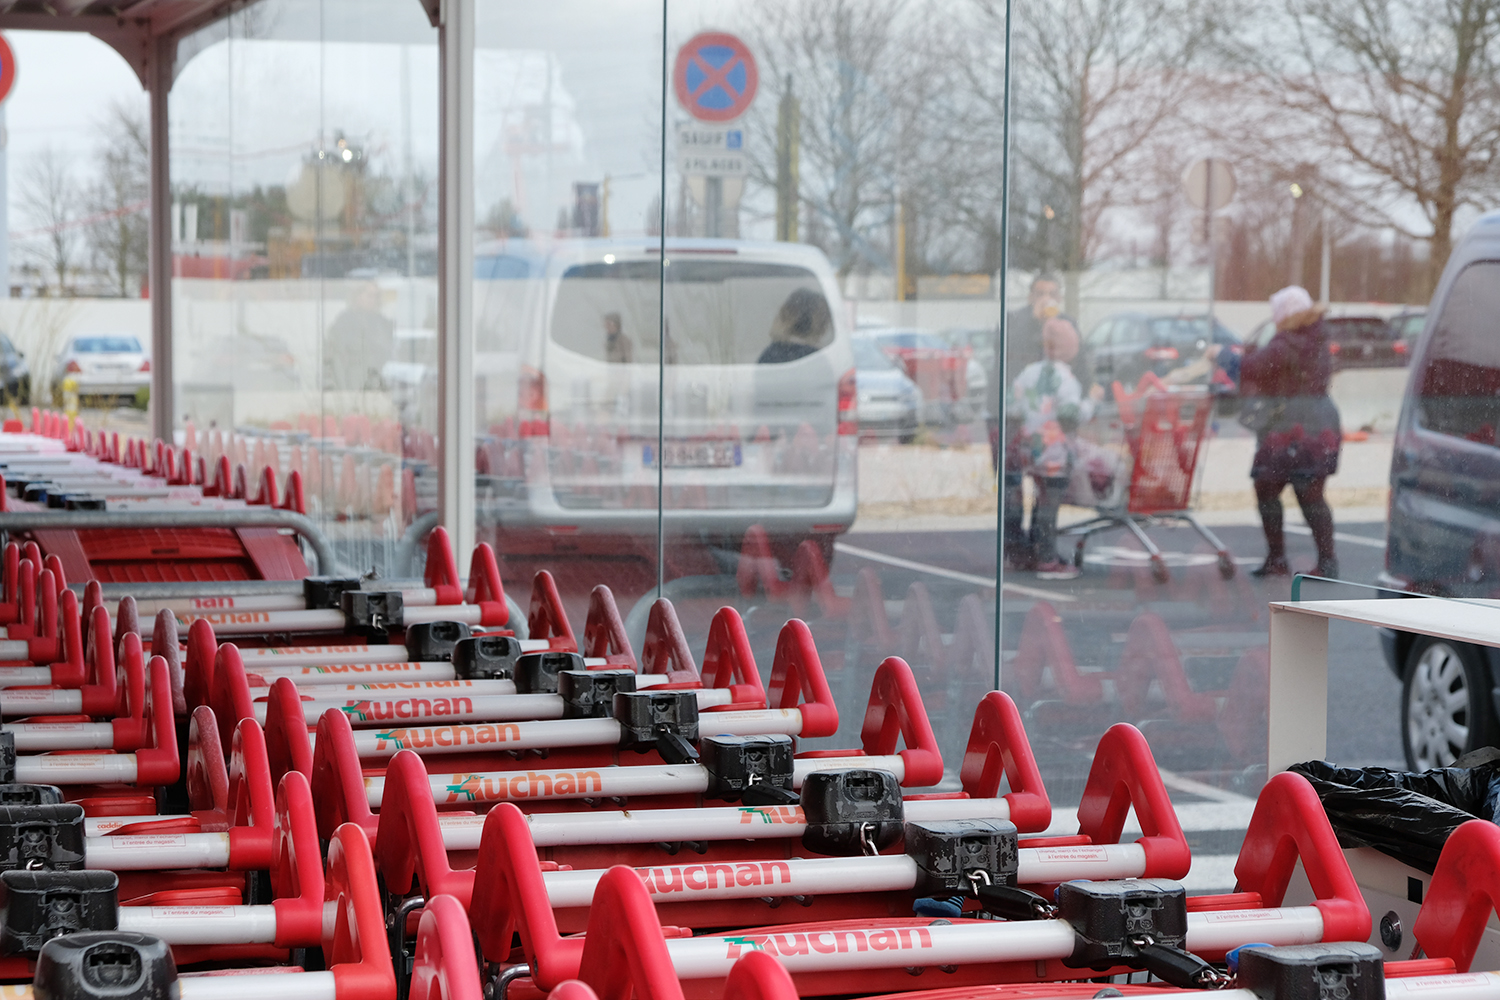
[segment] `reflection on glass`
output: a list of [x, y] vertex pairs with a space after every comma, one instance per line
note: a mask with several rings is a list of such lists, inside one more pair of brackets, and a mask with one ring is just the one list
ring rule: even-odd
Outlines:
[[407, 529], [435, 507], [436, 345], [436, 36], [420, 10], [398, 0], [320, 0], [313, 4], [269, 0], [244, 9], [183, 41], [171, 104], [174, 333], [177, 418], [185, 444], [212, 469], [226, 461], [232, 490], [243, 465], [246, 491], [255, 496], [269, 471], [278, 498], [299, 478], [307, 508], [332, 536], [347, 565], [389, 573], [409, 571]]

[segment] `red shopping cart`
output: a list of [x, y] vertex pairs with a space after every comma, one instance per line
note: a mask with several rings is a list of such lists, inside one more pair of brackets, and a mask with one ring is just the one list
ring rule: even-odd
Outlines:
[[1144, 529], [1165, 522], [1183, 522], [1193, 528], [1217, 553], [1219, 573], [1226, 579], [1232, 578], [1237, 567], [1225, 544], [1190, 511], [1191, 491], [1214, 404], [1213, 396], [1201, 387], [1173, 388], [1149, 377], [1143, 378], [1135, 393], [1127, 393], [1117, 381], [1113, 387], [1129, 457], [1129, 477], [1116, 473], [1114, 488], [1093, 496], [1096, 515], [1089, 520], [1061, 528], [1059, 537], [1077, 537], [1074, 565], [1082, 566], [1086, 542], [1094, 534], [1122, 527], [1131, 532], [1149, 555], [1154, 578], [1165, 584], [1170, 575], [1163, 555]]

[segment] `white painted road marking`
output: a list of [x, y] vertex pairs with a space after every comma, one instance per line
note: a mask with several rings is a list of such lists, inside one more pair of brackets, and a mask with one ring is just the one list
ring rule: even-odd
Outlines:
[[[957, 581], [993, 590], [997, 584], [996, 579], [963, 573], [870, 550], [838, 542], [835, 546], [835, 550], [854, 557]], [[1003, 587], [1005, 591], [1021, 595], [1050, 601], [1071, 602], [1078, 600], [1075, 596], [1007, 582]]]

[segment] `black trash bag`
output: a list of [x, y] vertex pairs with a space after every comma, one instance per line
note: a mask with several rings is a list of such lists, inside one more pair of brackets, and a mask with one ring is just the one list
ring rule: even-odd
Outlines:
[[1433, 872], [1446, 839], [1462, 823], [1478, 818], [1494, 822], [1500, 819], [1500, 749], [1488, 746], [1466, 754], [1449, 767], [1409, 773], [1385, 768], [1342, 768], [1323, 760], [1294, 764], [1288, 769], [1309, 779], [1321, 801], [1342, 847], [1370, 847], [1428, 873]]

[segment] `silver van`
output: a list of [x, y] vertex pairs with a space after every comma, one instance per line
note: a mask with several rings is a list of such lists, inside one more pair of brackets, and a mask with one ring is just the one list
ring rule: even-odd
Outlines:
[[[1453, 249], [1426, 313], [1424, 328], [1412, 352], [1406, 393], [1393, 444], [1386, 563], [1379, 583], [1390, 588], [1457, 598], [1492, 598], [1500, 594], [1500, 211], [1480, 217]], [[1414, 770], [1447, 766], [1468, 751], [1500, 742], [1500, 650], [1451, 640], [1385, 630], [1381, 637], [1388, 664], [1402, 681], [1401, 718], [1405, 755]]]
[[495, 242], [478, 247], [476, 270], [476, 389], [480, 530], [492, 525], [506, 553], [619, 554], [656, 537], [658, 465], [663, 462], [665, 531], [736, 549], [750, 526], [762, 526], [779, 549], [811, 537], [831, 556], [833, 538], [852, 524], [856, 508], [857, 394], [849, 315], [842, 302], [832, 267], [819, 249], [797, 243], [668, 239], [664, 263], [656, 238]]

